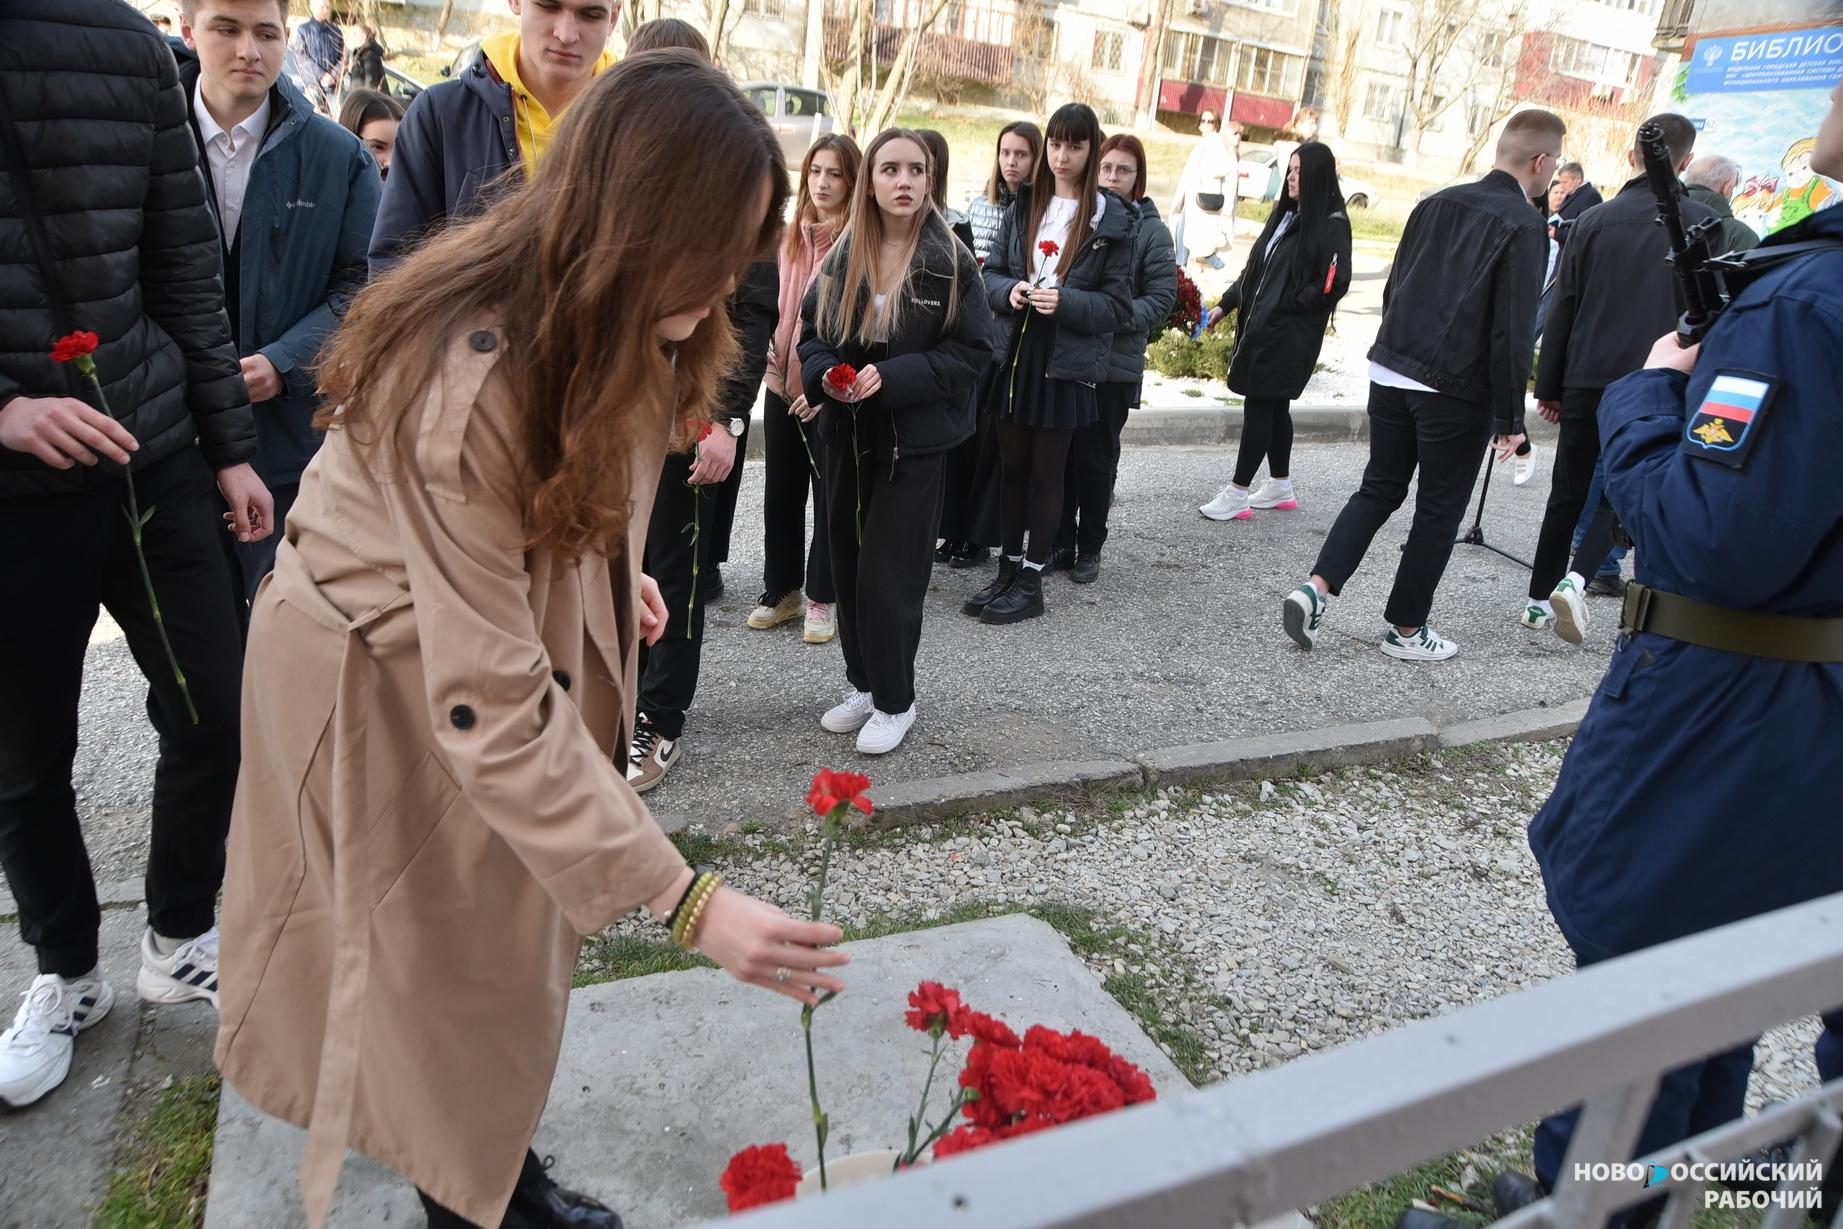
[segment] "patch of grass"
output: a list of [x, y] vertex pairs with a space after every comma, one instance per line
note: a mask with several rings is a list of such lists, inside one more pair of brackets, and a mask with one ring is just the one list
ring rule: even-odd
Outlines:
[[132, 1151], [109, 1180], [107, 1193], [92, 1222], [94, 1229], [195, 1229], [203, 1223], [220, 1091], [219, 1077], [212, 1075], [183, 1079], [156, 1093], [131, 1125]]
[[[1406, 223], [1407, 214], [1405, 210], [1371, 207], [1345, 210], [1351, 224], [1353, 239], [1399, 243]], [[1238, 202], [1237, 216], [1243, 219], [1264, 223], [1273, 207], [1273, 202], [1244, 199]]]
[[1113, 974], [1104, 979], [1103, 988], [1134, 1016], [1147, 1033], [1162, 1045], [1168, 1055], [1194, 1087], [1212, 1082], [1213, 1074], [1206, 1038], [1185, 1026], [1167, 1019], [1160, 1008], [1154, 990], [1138, 974]]
[[1194, 398], [1199, 398], [1203, 396], [1203, 391], [1196, 389], [1182, 389], [1182, 395]]
[[584, 944], [572, 982], [572, 989], [657, 973], [716, 967], [708, 960], [665, 941], [624, 934], [604, 934], [592, 935]]

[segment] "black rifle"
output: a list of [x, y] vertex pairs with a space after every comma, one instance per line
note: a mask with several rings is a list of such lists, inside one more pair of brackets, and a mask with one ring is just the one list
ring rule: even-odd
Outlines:
[[1685, 227], [1679, 205], [1681, 186], [1660, 124], [1648, 121], [1639, 128], [1637, 136], [1646, 176], [1658, 206], [1658, 223], [1666, 229], [1671, 248], [1666, 260], [1676, 274], [1685, 310], [1678, 320], [1677, 343], [1686, 349], [1700, 342], [1726, 306], [1729, 296], [1721, 277], [1721, 271], [1739, 267], [1737, 262], [1716, 256], [1710, 242], [1720, 233], [1721, 219], [1710, 217]]

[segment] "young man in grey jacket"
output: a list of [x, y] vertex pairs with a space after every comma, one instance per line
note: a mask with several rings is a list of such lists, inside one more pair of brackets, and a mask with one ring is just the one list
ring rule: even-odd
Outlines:
[[[317, 112], [281, 72], [287, 32], [284, 0], [182, 0], [182, 34], [191, 55], [182, 57], [179, 76], [187, 95], [202, 171], [224, 253], [226, 308], [255, 413], [257, 436], [256, 468], [274, 497], [276, 526], [281, 528], [321, 436], [311, 422], [319, 407], [316, 373], [318, 353], [367, 279], [367, 252], [382, 184], [371, 155], [354, 135]], [[280, 536], [233, 545], [243, 596], [249, 600], [273, 564]]]

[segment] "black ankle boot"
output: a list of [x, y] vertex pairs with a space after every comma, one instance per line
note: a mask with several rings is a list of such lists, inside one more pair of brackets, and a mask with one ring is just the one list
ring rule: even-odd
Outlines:
[[623, 1229], [620, 1216], [592, 1197], [561, 1187], [547, 1172], [553, 1161], [548, 1157], [536, 1164], [529, 1158], [514, 1190], [507, 1212], [505, 1225], [527, 1225], [534, 1229]]
[[1077, 555], [1071, 573], [1071, 580], [1077, 584], [1086, 584], [1096, 582], [1100, 573], [1100, 561], [1098, 552]]
[[959, 544], [942, 539], [934, 553], [933, 559], [936, 564], [945, 564], [950, 563], [960, 549]]
[[973, 617], [980, 617], [988, 605], [1012, 587], [1020, 569], [1020, 564], [1001, 556], [995, 579], [968, 599], [963, 606], [964, 613]]
[[984, 624], [1009, 624], [1041, 616], [1045, 609], [1042, 594], [1042, 570], [1022, 566], [1013, 585], [986, 606], [980, 617]]
[[964, 543], [959, 545], [953, 557], [947, 564], [950, 568], [962, 570], [985, 565], [991, 553], [988, 547], [968, 543]]

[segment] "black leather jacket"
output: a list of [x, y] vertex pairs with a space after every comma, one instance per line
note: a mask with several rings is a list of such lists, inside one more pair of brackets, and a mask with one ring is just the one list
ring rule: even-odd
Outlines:
[[1534, 320], [1548, 257], [1545, 222], [1512, 175], [1496, 169], [1477, 182], [1450, 187], [1422, 201], [1411, 213], [1384, 289], [1384, 317], [1369, 359], [1449, 396], [1488, 406], [1500, 435], [1523, 431], [1523, 410], [1534, 348]]
[[[1674, 274], [1666, 263], [1669, 237], [1657, 223], [1657, 203], [1643, 175], [1628, 181], [1613, 199], [1582, 213], [1560, 258], [1557, 278], [1542, 340], [1542, 353], [1537, 373], [1536, 394], [1542, 400], [1560, 400], [1564, 389], [1597, 390], [1642, 367], [1655, 339], [1674, 328], [1683, 308]], [[1683, 197], [1678, 205], [1685, 225], [1716, 216], [1709, 207]]]

